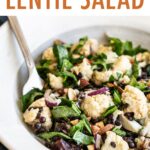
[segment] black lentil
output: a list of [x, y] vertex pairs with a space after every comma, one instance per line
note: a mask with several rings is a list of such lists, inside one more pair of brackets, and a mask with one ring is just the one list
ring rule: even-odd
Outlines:
[[116, 147], [116, 143], [115, 142], [111, 142], [110, 144], [114, 149]]

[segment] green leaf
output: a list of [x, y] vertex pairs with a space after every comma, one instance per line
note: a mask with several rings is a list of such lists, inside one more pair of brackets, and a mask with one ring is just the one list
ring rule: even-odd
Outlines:
[[109, 82], [114, 82], [115, 80], [115, 78], [112, 74], [109, 79]]
[[70, 140], [71, 138], [65, 134], [60, 132], [44, 132], [46, 133], [42, 133], [38, 135], [39, 137], [45, 140], [48, 140], [54, 137], [59, 137]]
[[70, 100], [66, 98], [62, 98], [61, 101], [61, 105], [66, 105], [70, 107], [75, 111], [80, 114], [81, 112], [79, 108], [76, 104], [76, 103], [71, 100]]
[[90, 124], [85, 115], [83, 114], [82, 113], [81, 117], [84, 122], [85, 127], [90, 134], [92, 134], [91, 127], [90, 129]]
[[76, 131], [73, 137], [73, 141], [74, 140], [78, 143], [86, 145], [89, 145], [94, 143], [94, 137], [86, 135], [79, 131]]
[[69, 60], [65, 59], [64, 58], [62, 65], [61, 71], [69, 71], [73, 66], [73, 65]]
[[41, 60], [40, 62], [36, 67], [39, 74], [42, 79], [45, 80], [47, 77], [47, 73], [49, 73], [50, 72], [49, 67], [51, 63], [51, 61], [49, 60]]
[[122, 104], [121, 103], [121, 97], [120, 93], [116, 90], [114, 90], [113, 96], [113, 100], [116, 105]]
[[79, 43], [76, 47], [74, 51], [72, 52], [75, 54], [79, 54], [80, 53], [80, 49], [84, 46], [88, 39], [88, 37], [86, 36], [81, 38], [80, 37]]
[[113, 47], [113, 51], [115, 51], [118, 55], [122, 55], [123, 53], [123, 49], [122, 48], [123, 44], [121, 40], [117, 38], [109, 37], [108, 40], [109, 38], [109, 42], [112, 47]]
[[58, 68], [61, 68], [63, 63], [64, 58], [65, 59], [69, 59], [69, 55], [67, 49], [62, 45], [60, 45], [54, 44], [53, 48], [53, 52], [57, 60], [58, 64]]
[[126, 132], [116, 127], [116, 129], [115, 127], [112, 131], [116, 133], [117, 135], [122, 136], [126, 136]]
[[102, 114], [102, 118], [103, 116], [104, 118], [111, 114], [117, 110], [117, 107], [116, 106], [112, 106], [108, 108], [105, 113]]
[[43, 97], [43, 91], [40, 90], [36, 88], [34, 89], [33, 89], [26, 94], [22, 96], [21, 101], [22, 99], [22, 111], [25, 112], [25, 110], [37, 99], [35, 98], [39, 98]]
[[130, 41], [126, 41], [124, 42], [117, 38], [112, 37], [108, 37], [110, 46], [114, 47], [113, 48], [113, 51], [117, 53], [119, 56], [122, 55], [127, 55], [134, 56], [139, 53], [141, 52], [145, 52], [146, 50], [147, 49], [143, 49], [140, 45], [134, 48], [133, 45], [134, 44]]
[[71, 58], [71, 63], [74, 64], [78, 64], [82, 62], [85, 57], [86, 56], [81, 55], [80, 57], [75, 59], [76, 58]]
[[91, 127], [90, 129], [90, 124], [85, 115], [83, 113], [81, 116], [82, 121], [81, 119], [79, 123], [72, 127], [71, 127], [70, 131], [70, 135], [73, 136], [76, 131], [78, 130], [82, 132], [84, 128], [91, 134], [92, 134]]
[[72, 101], [72, 108], [76, 113], [81, 114], [81, 112], [76, 104]]
[[63, 83], [65, 87], [71, 86], [72, 85], [76, 85], [77, 83], [77, 78], [76, 77], [73, 73], [66, 71], [62, 72], [58, 72], [57, 75], [62, 77], [63, 79]]
[[85, 125], [83, 120], [82, 119], [79, 123], [71, 127], [69, 132], [71, 137], [74, 135], [77, 130], [82, 132], [82, 131], [84, 127], [84, 125]]
[[132, 67], [132, 73], [135, 78], [137, 78], [139, 75], [139, 70], [140, 72], [139, 68], [140, 70], [139, 65], [139, 64], [136, 59], [135, 59], [134, 63]]
[[130, 84], [130, 85], [135, 87], [143, 91], [144, 90], [148, 87], [147, 86], [146, 84], [142, 82], [138, 82], [134, 76], [133, 75], [129, 84]]
[[80, 113], [77, 113], [75, 110], [70, 107], [66, 106], [57, 106], [53, 108], [52, 113], [53, 117], [56, 119], [61, 118], [76, 117], [80, 116]]

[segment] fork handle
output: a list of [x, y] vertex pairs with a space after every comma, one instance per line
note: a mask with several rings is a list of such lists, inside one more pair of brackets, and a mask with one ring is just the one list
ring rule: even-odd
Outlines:
[[35, 63], [34, 62], [31, 54], [29, 50], [29, 48], [26, 41], [23, 33], [17, 18], [16, 16], [8, 16], [11, 27], [13, 31], [14, 32], [20, 47], [26, 62], [27, 66], [29, 70], [29, 74], [34, 67], [35, 67]]

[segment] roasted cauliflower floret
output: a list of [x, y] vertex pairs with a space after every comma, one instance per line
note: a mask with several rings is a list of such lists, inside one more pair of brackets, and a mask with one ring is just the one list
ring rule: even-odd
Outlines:
[[46, 49], [43, 54], [42, 57], [42, 59], [51, 60], [52, 62], [56, 62], [56, 59], [53, 52], [53, 48], [51, 47], [47, 49]]
[[77, 76], [80, 72], [82, 74], [82, 78], [88, 81], [91, 79], [93, 72], [92, 68], [88, 60], [89, 59], [84, 58], [86, 59], [83, 59], [83, 62], [76, 66], [71, 69], [71, 71], [75, 73]]
[[102, 150], [129, 150], [129, 147], [126, 141], [124, 141], [122, 137], [111, 131], [109, 131], [106, 133], [107, 137], [104, 144], [103, 145], [101, 149]]
[[115, 71], [119, 71], [123, 73], [126, 73], [127, 71], [131, 71], [132, 67], [132, 65], [128, 57], [126, 56], [120, 56], [116, 61], [113, 66], [113, 70]]
[[99, 84], [104, 83], [108, 81], [109, 81], [110, 76], [112, 75], [112, 71], [104, 71], [100, 72], [98, 71], [94, 71], [92, 78], [94, 82], [96, 85], [101, 85]]
[[147, 104], [147, 100], [143, 92], [137, 88], [133, 87], [129, 85], [128, 84], [125, 88], [124, 92], [122, 94], [122, 99], [123, 103], [130, 105], [125, 109], [123, 110], [126, 112], [134, 112], [134, 115], [135, 119], [141, 119], [146, 117], [148, 112]]
[[57, 90], [63, 88], [63, 79], [61, 77], [57, 77], [54, 75], [50, 73], [48, 74], [49, 82], [50, 86], [54, 89]]
[[145, 122], [145, 124], [143, 128], [140, 133], [140, 135], [150, 138], [150, 120], [147, 119]]
[[105, 45], [100, 45], [98, 50], [95, 52], [98, 54], [102, 54], [102, 53], [106, 55], [107, 56], [106, 63], [113, 63], [117, 60], [118, 56], [115, 52], [112, 51], [112, 47], [104, 46]]
[[28, 123], [28, 124], [33, 126], [33, 128], [35, 124], [40, 123], [42, 124], [42, 128], [43, 127], [47, 130], [49, 130], [51, 127], [52, 126], [51, 113], [50, 109], [46, 106], [45, 100], [46, 99], [42, 98], [40, 99], [39, 99], [33, 102], [25, 112], [23, 115], [23, 117], [26, 123]]
[[139, 150], [150, 150], [150, 144], [149, 144], [150, 142], [150, 138], [145, 138], [144, 136], [140, 136], [142, 137], [138, 137], [136, 140], [137, 148]]
[[[81, 54], [85, 56], [87, 56], [93, 53], [95, 53], [95, 52], [98, 48], [99, 44], [98, 46], [98, 41], [95, 39], [88, 39], [80, 50], [80, 54]], [[77, 47], [79, 44], [80, 43], [77, 43], [73, 45], [71, 50], [74, 51]]]
[[110, 95], [100, 94], [102, 95], [98, 94], [100, 95], [91, 96], [87, 96], [84, 100], [81, 105], [81, 108], [88, 117], [96, 118], [101, 116], [103, 112], [104, 113], [111, 105], [112, 107], [113, 103], [112, 99]]
[[138, 60], [140, 62], [140, 66], [143, 67], [144, 67], [148, 64], [150, 64], [150, 52], [143, 52], [145, 53], [140, 53], [136, 55], [137, 62]]

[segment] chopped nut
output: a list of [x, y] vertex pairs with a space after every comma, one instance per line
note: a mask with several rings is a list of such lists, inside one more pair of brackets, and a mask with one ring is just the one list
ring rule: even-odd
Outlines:
[[89, 82], [88, 81], [84, 79], [80, 79], [80, 86], [83, 88], [89, 85]]
[[94, 124], [100, 128], [103, 128], [104, 127], [104, 123], [102, 121], [100, 122], [96, 122], [98, 123]]
[[100, 128], [98, 126], [92, 125], [91, 127], [93, 135], [95, 135], [100, 132]]
[[89, 145], [87, 146], [88, 150], [95, 150], [94, 145]]
[[111, 88], [111, 87], [115, 87], [116, 86], [112, 83], [107, 83], [107, 86]]
[[114, 126], [113, 124], [108, 124], [102, 128], [100, 128], [100, 132], [98, 133], [102, 134], [106, 133], [106, 132], [111, 130]]
[[87, 120], [90, 121], [91, 119], [91, 117], [87, 117]]
[[150, 94], [147, 94], [146, 96], [149, 101], [150, 101]]
[[68, 94], [68, 89], [66, 87], [64, 90], [65, 95], [67, 92]]
[[78, 124], [79, 122], [79, 120], [77, 119], [75, 120], [70, 121], [71, 124], [74, 125]]
[[54, 41], [54, 44], [61, 45], [66, 43], [62, 41], [58, 39]]

